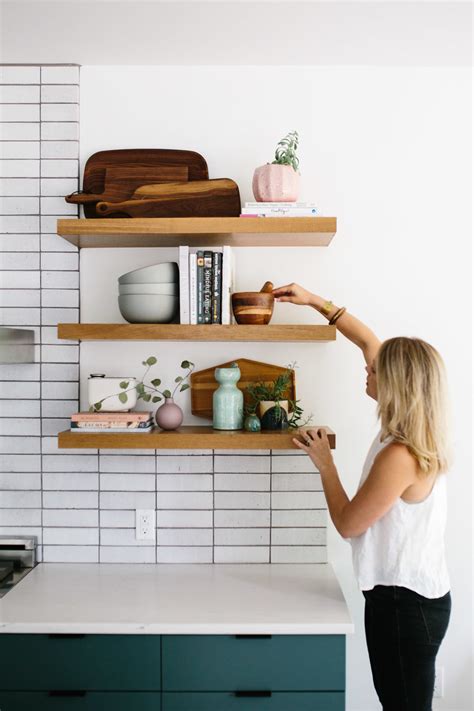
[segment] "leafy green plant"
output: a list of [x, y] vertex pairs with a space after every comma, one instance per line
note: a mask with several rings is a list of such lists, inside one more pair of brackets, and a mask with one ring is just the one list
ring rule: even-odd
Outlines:
[[119, 400], [124, 404], [128, 401], [128, 392], [136, 390], [137, 398], [149, 402], [157, 403], [166, 398], [174, 398], [176, 391], [183, 392], [191, 386], [185, 382], [189, 377], [195, 366], [191, 361], [183, 360], [181, 364], [181, 368], [188, 371], [182, 376], [177, 376], [174, 381], [175, 385], [173, 390], [168, 389], [160, 390], [162, 381], [158, 378], [151, 380], [151, 385], [145, 383], [145, 380], [151, 367], [157, 363], [157, 357], [151, 356], [141, 363], [146, 369], [140, 381], [133, 386], [129, 388], [129, 381], [121, 381], [120, 386], [121, 390], [114, 395], [108, 396], [90, 406], [90, 411], [95, 412], [100, 411], [104, 402], [110, 397], [118, 396]]
[[272, 382], [267, 382], [261, 381], [256, 383], [252, 383], [247, 386], [246, 391], [250, 397], [250, 401], [246, 405], [244, 409], [246, 415], [255, 414], [260, 401], [273, 401], [277, 410], [281, 408], [280, 402], [284, 400], [288, 400], [290, 416], [288, 422], [289, 428], [296, 428], [304, 426], [310, 422], [313, 416], [312, 414], [303, 420], [303, 410], [299, 405], [300, 400], [291, 400], [284, 394], [288, 391], [292, 374], [292, 370], [296, 367], [296, 363], [292, 363], [287, 366], [286, 370], [282, 373]]
[[296, 155], [296, 151], [298, 147], [299, 140], [298, 131], [291, 131], [282, 139], [278, 142], [275, 154], [275, 159], [272, 164], [289, 165], [297, 172], [299, 164], [299, 159]]

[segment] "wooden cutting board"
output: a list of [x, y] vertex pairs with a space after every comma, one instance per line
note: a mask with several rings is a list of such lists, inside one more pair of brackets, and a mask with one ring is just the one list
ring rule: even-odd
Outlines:
[[[212, 404], [213, 394], [219, 385], [216, 381], [214, 375], [215, 369], [219, 367], [230, 367], [233, 363], [237, 363], [241, 372], [241, 378], [237, 384], [238, 388], [244, 392], [244, 403], [248, 405], [249, 399], [245, 392], [246, 387], [251, 383], [262, 382], [272, 382], [280, 375], [285, 372], [287, 368], [261, 362], [245, 359], [235, 359], [191, 374], [191, 413], [199, 417], [212, 418]], [[289, 390], [285, 394], [287, 399], [296, 400], [295, 370], [292, 370]]]
[[[207, 164], [204, 158], [198, 152], [183, 150], [161, 149], [121, 149], [115, 150], [100, 151], [92, 155], [87, 161], [84, 169], [83, 192], [97, 194], [105, 194], [105, 185], [107, 169], [112, 169], [116, 171], [113, 175], [117, 176], [117, 171], [125, 175], [128, 168], [135, 170], [139, 168], [157, 168], [164, 166], [169, 169], [173, 167], [178, 168], [186, 168], [188, 173], [187, 180], [207, 180], [209, 176]], [[83, 205], [85, 217], [92, 218], [99, 217], [95, 209], [95, 203]], [[127, 193], [118, 198], [122, 200], [131, 197], [138, 185], [135, 179], [127, 189]], [[147, 179], [146, 183], [157, 182], [153, 179]], [[181, 176], [170, 181], [181, 181]]]

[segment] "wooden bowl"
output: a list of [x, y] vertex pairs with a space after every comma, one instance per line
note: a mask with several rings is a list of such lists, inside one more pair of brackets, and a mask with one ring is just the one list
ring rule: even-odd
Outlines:
[[274, 302], [274, 295], [271, 293], [257, 292], [237, 292], [232, 295], [232, 306], [235, 319], [238, 325], [265, 325], [269, 323], [273, 314]]

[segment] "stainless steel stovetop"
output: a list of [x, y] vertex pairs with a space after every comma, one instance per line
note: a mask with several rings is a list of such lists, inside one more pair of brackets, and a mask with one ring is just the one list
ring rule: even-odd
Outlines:
[[0, 537], [0, 599], [28, 574], [36, 564], [36, 558], [37, 538], [34, 536]]

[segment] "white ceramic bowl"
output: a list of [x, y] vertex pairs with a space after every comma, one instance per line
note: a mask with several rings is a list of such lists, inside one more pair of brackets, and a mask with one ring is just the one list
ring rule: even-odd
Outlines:
[[146, 283], [177, 283], [179, 279], [179, 272], [177, 262], [165, 262], [144, 267], [127, 273], [119, 277], [119, 284]]
[[169, 323], [173, 321], [177, 315], [179, 310], [179, 297], [173, 295], [159, 294], [123, 294], [118, 297], [119, 308], [122, 315], [129, 323]]
[[132, 294], [164, 294], [178, 296], [179, 294], [179, 284], [175, 283], [162, 283], [154, 284], [142, 283], [136, 284], [119, 284], [119, 294], [123, 295]]

